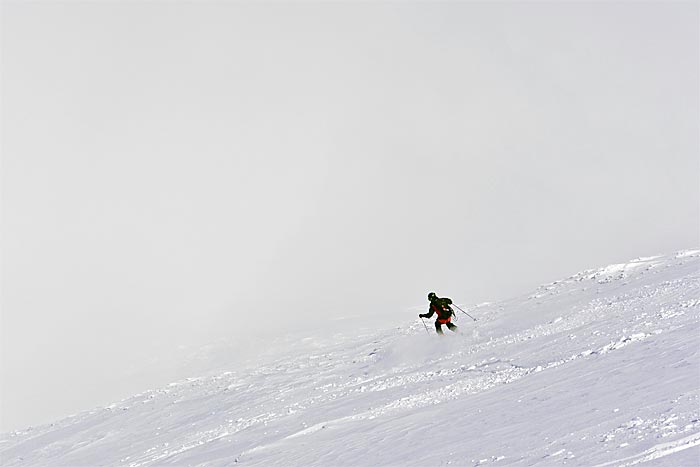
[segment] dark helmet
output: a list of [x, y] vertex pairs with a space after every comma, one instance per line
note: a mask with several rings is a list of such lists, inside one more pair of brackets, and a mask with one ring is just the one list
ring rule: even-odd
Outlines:
[[434, 293], [436, 292], [430, 292], [428, 295], [428, 300], [433, 301], [438, 296]]

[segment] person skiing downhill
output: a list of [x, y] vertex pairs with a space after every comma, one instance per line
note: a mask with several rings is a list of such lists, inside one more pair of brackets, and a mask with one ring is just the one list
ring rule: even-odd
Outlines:
[[437, 313], [437, 318], [435, 322], [435, 327], [438, 334], [443, 335], [442, 324], [445, 324], [452, 332], [457, 332], [457, 326], [451, 323], [451, 319], [454, 312], [450, 306], [452, 304], [452, 300], [446, 297], [442, 298], [438, 297], [433, 291], [428, 294], [428, 299], [430, 303], [429, 309], [429, 313], [423, 314], [419, 314], [419, 318], [430, 318], [433, 314]]

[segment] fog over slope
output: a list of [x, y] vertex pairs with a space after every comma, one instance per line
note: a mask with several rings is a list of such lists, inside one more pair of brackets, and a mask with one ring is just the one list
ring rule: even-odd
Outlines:
[[425, 328], [417, 316], [405, 316], [394, 324], [377, 321], [372, 328], [334, 322], [332, 332], [302, 338], [270, 336], [270, 343], [245, 364], [227, 365], [224, 348], [204, 350], [198, 358], [217, 357], [206, 375], [179, 381], [91, 411], [80, 413], [51, 424], [3, 434], [0, 438], [2, 466], [95, 466], [99, 465], [150, 466], [388, 465], [599, 466], [687, 466], [700, 464], [700, 358], [698, 354], [700, 323], [700, 250], [689, 250], [666, 256], [647, 257], [588, 271], [542, 286], [526, 295], [495, 303], [459, 304], [479, 320], [475, 321], [458, 312], [460, 333], [437, 337], [431, 324]]
[[[406, 325], [406, 309], [421, 304], [431, 288], [469, 304], [520, 296], [536, 286], [590, 267], [625, 261], [641, 254], [667, 253], [698, 245], [700, 184], [700, 55], [698, 2], [676, 1], [76, 1], [0, 1], [0, 310], [0, 432], [35, 426], [187, 377], [240, 366], [226, 353], [268, 348], [272, 337], [306, 328], [313, 332], [342, 332], [348, 317], [361, 317], [376, 329]], [[185, 373], [175, 368], [196, 353]], [[219, 339], [225, 346], [196, 350]]]

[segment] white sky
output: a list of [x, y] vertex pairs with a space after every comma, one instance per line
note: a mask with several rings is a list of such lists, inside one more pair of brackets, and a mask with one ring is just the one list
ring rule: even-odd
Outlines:
[[318, 331], [337, 317], [360, 316], [383, 327], [382, 314], [405, 313], [407, 321], [430, 289], [464, 303], [503, 299], [585, 268], [698, 245], [700, 226], [698, 7], [697, 3], [418, 3], [32, 2], [2, 3], [2, 398], [0, 431], [52, 420], [168, 381], [169, 373], [129, 379], [120, 375], [142, 371], [148, 361], [174, 355], [179, 344], [198, 345], [220, 338], [243, 341], [253, 349], [264, 348], [270, 335], [301, 324]]

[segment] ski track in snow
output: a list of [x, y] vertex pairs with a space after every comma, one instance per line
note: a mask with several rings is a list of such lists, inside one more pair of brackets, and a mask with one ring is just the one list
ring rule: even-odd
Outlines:
[[468, 308], [478, 314], [478, 323], [459, 315], [460, 335], [427, 336], [421, 322], [360, 335], [341, 334], [311, 339], [278, 341], [254, 368], [237, 368], [212, 376], [191, 378], [43, 426], [0, 435], [0, 458], [3, 466], [123, 465], [133, 467], [169, 465], [533, 465], [628, 466], [646, 463], [674, 466], [678, 455], [700, 462], [700, 400], [698, 346], [700, 299], [700, 250], [687, 250], [672, 256], [654, 256], [583, 272], [543, 286], [527, 296]]
[[621, 459], [597, 465], [593, 467], [605, 467], [609, 466], [624, 467], [635, 465], [664, 457], [696, 446], [700, 446], [700, 432], [668, 443], [661, 443], [639, 454], [631, 456]]

